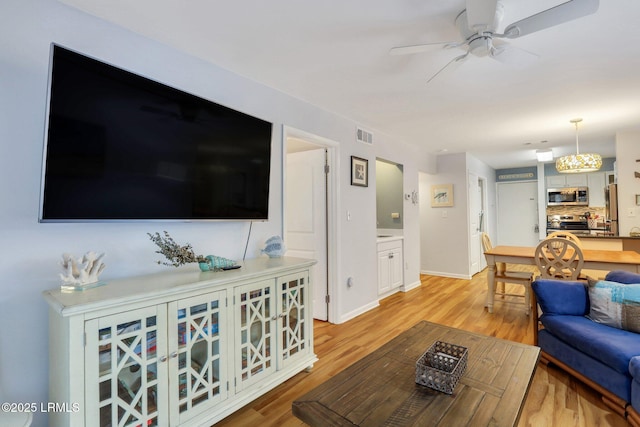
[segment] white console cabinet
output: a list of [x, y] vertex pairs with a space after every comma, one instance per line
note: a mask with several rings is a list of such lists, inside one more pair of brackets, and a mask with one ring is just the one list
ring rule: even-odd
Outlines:
[[311, 367], [317, 359], [313, 351], [313, 329], [309, 271], [315, 261], [284, 257], [275, 259], [261, 258], [245, 261], [240, 269], [221, 272], [202, 272], [186, 267], [165, 273], [112, 281], [103, 286], [80, 292], [69, 293], [53, 290], [43, 293], [50, 306], [50, 401], [78, 403], [78, 412], [50, 413], [50, 426], [192, 426], [211, 425], [303, 370]]

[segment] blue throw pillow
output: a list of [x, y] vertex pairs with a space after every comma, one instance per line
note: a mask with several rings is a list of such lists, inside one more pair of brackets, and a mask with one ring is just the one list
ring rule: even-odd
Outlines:
[[588, 293], [585, 285], [583, 282], [548, 279], [538, 279], [532, 283], [532, 287], [543, 314], [548, 315], [567, 315], [584, 316], [589, 313], [589, 306]]
[[589, 278], [589, 289], [590, 309], [588, 317], [593, 321], [633, 332], [640, 333], [640, 283], [631, 284], [627, 284], [603, 280], [604, 281], [598, 281]]
[[616, 282], [626, 284], [636, 284], [640, 283], [640, 274], [626, 271], [619, 270], [615, 270], [610, 272], [606, 275], [604, 280], [612, 282]]

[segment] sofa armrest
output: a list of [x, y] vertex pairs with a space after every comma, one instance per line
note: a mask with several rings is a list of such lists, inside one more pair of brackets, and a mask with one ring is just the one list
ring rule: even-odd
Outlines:
[[635, 381], [640, 382], [640, 356], [635, 356], [630, 359], [629, 366], [629, 371], [630, 375], [634, 378]]
[[539, 279], [533, 282], [532, 287], [543, 314], [548, 315], [570, 315], [583, 316], [589, 314], [589, 300], [587, 287], [583, 282], [546, 279]]

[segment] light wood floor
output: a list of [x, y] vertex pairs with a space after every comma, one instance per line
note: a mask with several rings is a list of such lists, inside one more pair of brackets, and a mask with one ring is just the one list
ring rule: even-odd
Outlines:
[[[486, 269], [471, 280], [452, 279], [425, 275], [421, 277], [422, 286], [409, 292], [395, 294], [381, 301], [380, 306], [343, 324], [336, 325], [318, 321], [314, 322], [315, 342], [315, 351], [319, 358], [311, 373], [303, 372], [220, 422], [216, 426], [304, 426], [302, 422], [291, 414], [291, 404], [295, 399], [342, 370], [421, 320], [425, 320], [488, 335], [529, 344], [533, 343], [532, 326], [521, 305], [505, 303], [497, 296], [493, 314], [489, 314], [484, 306], [486, 295]], [[518, 426], [627, 426], [625, 419], [605, 408], [596, 392], [554, 367], [539, 364]], [[517, 292], [520, 288], [514, 285], [510, 290]]]

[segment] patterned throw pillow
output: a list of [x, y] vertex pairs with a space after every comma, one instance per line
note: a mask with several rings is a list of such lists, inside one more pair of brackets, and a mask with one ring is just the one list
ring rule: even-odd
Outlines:
[[603, 280], [599, 281], [589, 278], [589, 287], [590, 309], [588, 317], [593, 321], [621, 329], [628, 330], [633, 332], [640, 333], [640, 284], [624, 284], [613, 282]]

